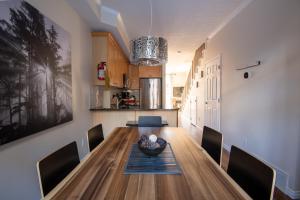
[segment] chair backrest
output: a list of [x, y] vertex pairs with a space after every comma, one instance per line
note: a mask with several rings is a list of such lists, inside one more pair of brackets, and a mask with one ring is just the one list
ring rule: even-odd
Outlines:
[[91, 151], [104, 140], [102, 125], [103, 124], [100, 124], [94, 127], [89, 130], [88, 131], [88, 139], [89, 147], [90, 151]]
[[275, 177], [276, 173], [275, 170], [253, 156], [249, 154], [235, 146], [232, 146], [231, 149], [228, 167], [227, 172], [248, 194], [251, 198], [256, 199], [273, 199], [273, 195], [275, 182]]
[[139, 116], [138, 121], [138, 126], [141, 127], [162, 127], [162, 120], [161, 116]]
[[204, 126], [203, 131], [202, 141], [201, 145], [207, 152], [219, 165], [221, 164], [222, 150], [222, 146], [223, 138], [222, 134], [215, 130], [206, 126]]
[[51, 154], [46, 157], [37, 163], [37, 167], [39, 178], [42, 196], [44, 197], [46, 195], [61, 181], [80, 163], [77, 146], [75, 141], [74, 141]]

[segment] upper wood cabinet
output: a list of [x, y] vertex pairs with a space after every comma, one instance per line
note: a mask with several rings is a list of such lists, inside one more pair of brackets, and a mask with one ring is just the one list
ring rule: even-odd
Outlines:
[[139, 77], [142, 78], [158, 78], [162, 77], [162, 67], [160, 66], [139, 66]]
[[162, 67], [160, 66], [143, 66], [129, 65], [128, 80], [129, 78], [129, 89], [139, 89], [139, 78], [161, 78], [162, 76]]
[[92, 81], [94, 85], [105, 85], [104, 81], [98, 80], [97, 75], [97, 65], [101, 62], [106, 62], [107, 68], [107, 73], [110, 79], [110, 85], [116, 87], [123, 87], [123, 74], [128, 74], [128, 69], [129, 61], [116, 41], [113, 37], [111, 33], [105, 32], [93, 32], [92, 35], [93, 48], [92, 51], [93, 58], [92, 73], [92, 77], [93, 75]]
[[139, 89], [139, 67], [135, 65], [129, 65], [128, 79], [129, 85], [129, 89]]

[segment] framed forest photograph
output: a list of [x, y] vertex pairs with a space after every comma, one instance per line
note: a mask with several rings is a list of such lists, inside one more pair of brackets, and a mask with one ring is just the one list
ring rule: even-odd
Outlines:
[[72, 85], [70, 36], [64, 29], [45, 16], [38, 10], [25, 1], [19, 0], [9, 0], [7, 1], [0, 1], [0, 145], [16, 140], [60, 124], [73, 120], [72, 101]]

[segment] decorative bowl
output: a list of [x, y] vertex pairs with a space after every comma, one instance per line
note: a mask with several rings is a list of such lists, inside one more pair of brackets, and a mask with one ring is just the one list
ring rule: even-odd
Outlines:
[[167, 143], [164, 139], [160, 138], [157, 138], [156, 142], [154, 143], [149, 140], [148, 136], [144, 135], [143, 134], [138, 142], [138, 146], [141, 151], [145, 154], [149, 156], [156, 156], [163, 152], [167, 144]]

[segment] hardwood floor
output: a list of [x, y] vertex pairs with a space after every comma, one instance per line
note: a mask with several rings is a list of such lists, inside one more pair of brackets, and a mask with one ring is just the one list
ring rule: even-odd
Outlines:
[[[179, 116], [179, 127], [180, 126], [186, 129], [187, 129], [190, 134], [191, 137], [194, 138], [201, 146], [202, 134], [202, 129], [195, 126], [194, 126], [188, 122], [183, 119], [182, 118], [181, 120]], [[275, 188], [273, 200], [292, 200], [291, 198], [286, 195], [277, 188]], [[222, 163], [221, 164], [222, 167], [226, 172], [229, 160], [229, 152], [225, 149], [223, 149]]]

